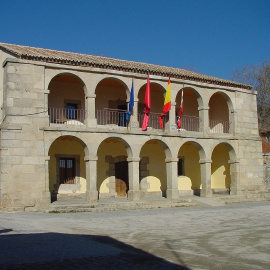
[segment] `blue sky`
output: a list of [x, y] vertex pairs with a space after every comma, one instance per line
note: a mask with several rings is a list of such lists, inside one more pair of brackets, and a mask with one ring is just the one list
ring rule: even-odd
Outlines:
[[182, 68], [222, 78], [229, 79], [232, 71], [245, 65], [254, 65], [270, 59], [270, 0], [146, 0], [34, 0], [0, 0], [0, 18], [1, 30], [0, 41], [10, 43], [82, 53], [100, 55], [108, 57]]

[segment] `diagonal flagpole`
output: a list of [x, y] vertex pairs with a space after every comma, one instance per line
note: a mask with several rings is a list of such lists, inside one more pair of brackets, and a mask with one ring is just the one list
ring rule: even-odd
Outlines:
[[181, 100], [180, 104], [179, 113], [177, 124], [178, 128], [180, 129], [182, 125], [181, 121], [181, 117], [183, 112], [183, 97], [184, 87], [184, 83], [183, 86], [181, 96]]
[[134, 106], [134, 87], [133, 80], [132, 78], [132, 83], [130, 95], [129, 108], [126, 114], [126, 121], [129, 121], [130, 119], [131, 114]]

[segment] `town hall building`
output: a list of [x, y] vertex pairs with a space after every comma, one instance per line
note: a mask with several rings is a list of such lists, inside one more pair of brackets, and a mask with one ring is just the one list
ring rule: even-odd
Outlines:
[[[91, 55], [51, 50], [4, 43], [0, 43], [0, 105], [0, 200], [1, 210], [8, 211], [18, 210], [33, 211], [46, 208], [54, 201], [80, 199], [90, 203], [97, 202], [103, 198], [125, 198], [130, 201], [137, 201], [164, 198], [175, 202], [185, 196], [213, 197], [217, 194], [226, 194], [230, 196], [253, 196], [264, 191], [261, 140], [258, 134], [256, 95], [251, 86], [205, 75], [181, 69]], [[147, 130], [142, 130], [146, 86], [148, 75], [150, 80], [151, 106]], [[159, 126], [159, 117], [162, 112], [169, 76], [171, 83], [171, 109], [164, 119], [164, 127]], [[127, 115], [131, 96], [132, 83], [134, 92], [134, 104], [129, 119]], [[181, 99], [183, 95], [183, 112], [181, 118], [181, 129], [177, 124]]]

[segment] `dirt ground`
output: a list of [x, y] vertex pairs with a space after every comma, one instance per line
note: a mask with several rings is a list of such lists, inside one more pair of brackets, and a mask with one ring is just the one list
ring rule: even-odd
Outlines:
[[60, 214], [15, 212], [11, 213], [0, 213], [0, 269], [186, 269], [211, 269], [215, 270], [222, 269], [251, 270], [269, 269], [270, 261], [270, 202], [262, 202], [260, 203], [250, 203], [213, 207], [178, 207], [167, 209], [120, 211], [96, 213], [87, 212], [83, 213], [70, 213]]

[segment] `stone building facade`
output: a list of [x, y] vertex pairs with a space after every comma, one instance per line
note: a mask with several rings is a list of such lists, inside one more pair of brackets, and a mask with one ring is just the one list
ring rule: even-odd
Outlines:
[[[95, 56], [0, 43], [0, 78], [1, 128], [0, 151], [1, 157], [0, 194], [2, 210], [38, 210], [49, 206], [51, 202], [56, 200], [83, 199], [89, 202], [95, 202], [103, 198], [111, 197], [118, 198], [123, 197], [129, 200], [144, 200], [165, 197], [169, 200], [178, 200], [187, 195], [214, 196], [218, 193], [237, 195], [255, 194], [264, 191], [261, 140], [258, 134], [258, 127], [256, 105], [256, 93], [251, 90], [251, 86], [179, 69]], [[147, 131], [141, 131], [146, 83], [148, 74], [150, 76], [151, 100], [150, 122]], [[164, 128], [158, 126], [158, 117], [162, 110], [169, 76], [171, 77], [172, 109], [166, 117]], [[133, 80], [134, 86], [134, 107], [129, 121], [125, 120], [130, 97], [130, 91]], [[176, 126], [182, 91], [184, 98], [184, 104], [181, 130]]]

